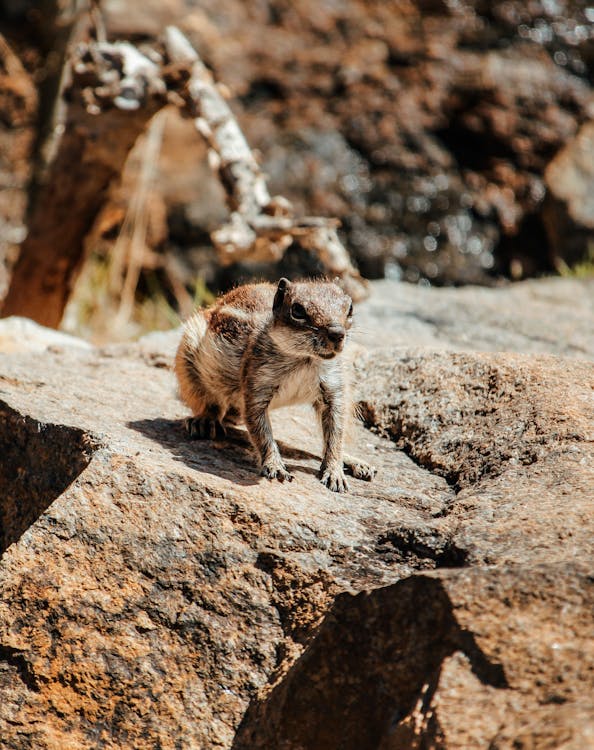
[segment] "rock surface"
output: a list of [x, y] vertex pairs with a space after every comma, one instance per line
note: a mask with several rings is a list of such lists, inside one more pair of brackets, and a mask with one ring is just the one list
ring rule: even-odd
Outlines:
[[90, 345], [86, 341], [63, 332], [53, 330], [40, 325], [29, 319], [18, 316], [11, 316], [0, 319], [0, 352], [4, 353], [44, 351], [52, 347], [72, 347], [89, 349]]
[[6, 295], [9, 278], [8, 270], [15, 260], [17, 249], [26, 232], [25, 223], [28, 184], [32, 176], [32, 162], [38, 101], [38, 95], [33, 81], [24, 68], [18, 56], [0, 33], [0, 154], [0, 276], [0, 300]]
[[375, 281], [371, 297], [358, 308], [354, 336], [356, 341], [369, 348], [391, 346], [408, 347], [412, 345], [435, 349], [474, 351], [511, 351], [529, 353], [553, 353], [564, 357], [594, 359], [594, 279], [584, 280], [560, 278], [550, 278], [523, 282], [496, 289], [479, 288], [470, 286], [461, 288], [427, 288], [387, 281]]
[[[594, 347], [584, 324], [576, 339], [584, 350], [564, 349], [573, 313], [560, 305], [535, 348], [579, 356], [409, 349], [418, 344], [435, 348], [435, 327], [424, 341], [411, 330], [402, 348], [356, 349], [357, 394], [365, 424], [355, 431], [356, 450], [380, 467], [374, 484], [353, 480], [347, 497], [325, 491], [315, 477], [320, 449], [309, 412], [294, 408], [274, 415], [275, 431], [296, 478], [291, 485], [269, 484], [256, 475], [242, 430], [219, 442], [189, 442], [183, 433], [169, 365], [178, 334], [158, 334], [135, 345], [91, 349], [53, 346], [46, 352], [4, 354], [0, 360], [0, 519], [3, 553], [0, 565], [0, 734], [5, 748], [277, 748], [286, 750], [444, 748], [586, 748], [594, 740], [592, 613], [592, 524], [594, 412]], [[529, 313], [543, 304], [536, 285], [486, 292], [481, 309], [478, 290], [432, 290], [413, 303], [405, 287], [385, 282], [362, 311], [369, 341], [395, 342], [400, 320], [441, 307], [453, 323], [462, 313], [476, 318], [472, 339], [463, 347], [494, 348], [493, 326], [479, 333], [491, 304], [528, 313], [513, 336], [505, 322], [499, 329], [509, 350], [533, 343]], [[393, 300], [393, 317], [373, 311], [383, 298]], [[444, 345], [455, 348], [458, 334], [447, 324]], [[555, 296], [545, 281], [544, 300]]]

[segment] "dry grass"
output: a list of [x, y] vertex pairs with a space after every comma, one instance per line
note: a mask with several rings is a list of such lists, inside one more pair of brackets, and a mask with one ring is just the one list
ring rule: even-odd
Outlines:
[[[123, 217], [111, 205], [111, 212], [99, 218], [88, 239], [87, 258], [69, 301], [61, 328], [98, 344], [114, 341], [128, 341], [154, 330], [165, 330], [178, 325], [195, 306], [208, 303], [213, 298], [202, 279], [196, 279], [189, 292], [186, 286], [185, 271], [171, 254], [155, 252], [149, 237], [154, 213], [154, 186], [158, 171], [158, 162], [162, 144], [165, 115], [162, 111], [154, 117], [143, 139], [139, 142], [130, 156], [136, 163], [135, 181]], [[114, 227], [118, 230], [115, 240], [109, 238]]]

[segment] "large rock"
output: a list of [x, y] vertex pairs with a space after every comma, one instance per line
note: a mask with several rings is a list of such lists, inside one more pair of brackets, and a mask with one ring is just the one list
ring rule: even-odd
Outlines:
[[594, 279], [549, 278], [523, 282], [495, 289], [472, 287], [438, 289], [404, 284], [397, 285], [390, 281], [375, 282], [369, 299], [358, 308], [354, 335], [358, 342], [370, 348], [391, 346], [472, 351], [511, 351], [527, 353], [553, 353], [564, 357], [594, 359]]
[[[47, 352], [15, 353], [0, 360], [0, 512], [3, 556], [0, 565], [0, 731], [5, 748], [279, 748], [322, 750], [333, 748], [585, 748], [593, 741], [594, 723], [589, 697], [594, 687], [591, 596], [594, 366], [587, 361], [552, 356], [355, 347], [358, 398], [367, 427], [355, 430], [356, 450], [380, 467], [374, 484], [353, 480], [347, 497], [327, 492], [316, 480], [319, 449], [308, 411], [295, 409], [274, 415], [275, 430], [297, 479], [290, 485], [270, 484], [256, 475], [243, 431], [235, 431], [226, 442], [188, 442], [182, 428], [170, 365], [176, 333], [155, 335], [137, 345], [90, 349], [53, 345]], [[370, 302], [365, 313], [368, 340], [376, 342], [386, 328], [386, 319], [372, 314]], [[562, 311], [546, 328], [551, 342], [562, 341], [567, 321]], [[387, 297], [407, 294], [400, 285], [383, 286]], [[522, 346], [521, 331], [510, 341]]]
[[416, 575], [394, 585], [354, 596], [341, 594], [327, 616], [310, 647], [264, 699], [251, 707], [233, 747], [238, 750], [267, 748], [333, 750], [337, 748], [371, 750], [477, 749], [558, 748], [577, 750], [592, 746], [594, 738], [594, 714], [588, 694], [580, 686], [591, 685], [592, 675], [584, 661], [594, 656], [587, 628], [591, 629], [592, 583], [586, 569], [568, 566], [458, 570]]
[[44, 327], [27, 318], [16, 316], [11, 316], [0, 319], [0, 352], [4, 353], [44, 351], [52, 347], [71, 347], [89, 349], [90, 345], [84, 340], [65, 333]]
[[371, 355], [358, 365], [366, 422], [390, 437], [422, 468], [446, 477], [455, 494], [444, 511], [411, 527], [398, 522], [379, 539], [378, 551], [394, 563], [407, 559], [433, 560], [436, 572], [414, 575], [394, 585], [357, 595], [340, 594], [305, 653], [248, 712], [234, 748], [332, 749], [337, 747], [389, 750], [416, 748], [584, 748], [594, 742], [594, 715], [590, 695], [594, 674], [594, 648], [590, 636], [594, 595], [591, 578], [594, 414], [591, 392], [594, 381], [594, 367], [588, 363], [567, 365], [551, 357], [446, 354], [394, 356], [394, 352]]
[[[102, 4], [110, 34], [135, 38], [158, 33], [167, 21], [181, 24], [219, 79], [234, 93], [233, 106], [250, 144], [259, 150], [273, 191], [287, 195], [304, 213], [341, 217], [347, 243], [366, 277], [377, 277], [399, 264], [407, 281], [423, 276], [439, 283], [488, 281], [494, 271], [528, 276], [549, 265], [548, 238], [541, 221], [546, 166], [593, 114], [591, 31], [591, 9], [572, 1], [486, 3], [415, 0], [405, 3], [370, 3], [363, 0], [325, 1], [295, 0], [290, 4], [276, 0], [248, 3], [238, 0], [168, 0], [164, 2], [106, 0]], [[204, 152], [173, 133], [160, 168], [188, 186], [183, 196], [166, 195], [174, 218], [174, 243], [202, 249], [192, 260], [203, 269], [206, 243], [197, 230], [209, 228], [210, 220], [188, 208], [219, 191], [197, 168]], [[560, 232], [559, 244], [572, 239]]]

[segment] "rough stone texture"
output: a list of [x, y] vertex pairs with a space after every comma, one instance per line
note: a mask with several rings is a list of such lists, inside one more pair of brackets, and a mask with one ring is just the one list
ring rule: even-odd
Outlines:
[[0, 353], [44, 351], [52, 347], [72, 347], [88, 349], [92, 346], [84, 340], [62, 332], [49, 329], [42, 326], [27, 318], [16, 316], [11, 316], [7, 318], [0, 319]]
[[420, 750], [427, 748], [481, 748], [497, 750], [521, 748], [580, 749], [590, 747], [594, 738], [594, 719], [591, 702], [580, 686], [592, 683], [592, 669], [584, 662], [594, 656], [588, 632], [591, 628], [592, 580], [585, 570], [570, 565], [449, 571], [414, 576], [394, 585], [354, 596], [340, 595], [309, 648], [263, 702], [251, 708], [233, 748], [320, 749]]
[[[592, 615], [592, 509], [594, 424], [592, 342], [586, 342], [584, 359], [507, 353], [355, 348], [358, 396], [366, 424], [354, 433], [355, 449], [380, 467], [376, 483], [354, 481], [346, 498], [324, 490], [315, 477], [319, 445], [309, 412], [294, 409], [274, 415], [275, 431], [296, 478], [291, 485], [270, 484], [256, 475], [242, 430], [223, 442], [189, 442], [183, 433], [170, 365], [177, 333], [153, 335], [136, 345], [87, 350], [64, 345], [41, 352], [4, 355], [0, 358], [0, 518], [4, 551], [0, 565], [0, 734], [5, 748], [276, 748], [280, 750], [470, 748], [586, 748], [594, 739]], [[562, 304], [544, 325], [553, 351], [560, 351], [571, 314]], [[501, 293], [501, 306], [509, 305], [511, 290], [487, 290], [483, 309], [474, 292], [477, 321]], [[469, 304], [468, 289], [451, 298], [436, 292], [435, 305], [460, 310]], [[374, 342], [387, 328], [385, 316], [374, 316], [367, 304], [369, 338]], [[502, 325], [502, 337], [517, 349], [532, 341], [529, 323], [512, 337]], [[537, 286], [522, 285], [525, 310], [538, 310]], [[381, 284], [383, 294], [407, 299], [403, 286]], [[481, 334], [478, 321], [474, 341], [492, 343], [492, 328]], [[432, 315], [430, 295], [418, 302]]]
[[477, 351], [512, 351], [528, 353], [553, 353], [564, 357], [594, 359], [594, 279], [577, 280], [573, 279], [550, 278], [528, 281], [495, 289], [471, 287], [438, 289], [384, 281], [375, 282], [370, 299], [358, 307], [354, 335], [356, 341], [367, 347], [376, 348], [390, 346]]
[[247, 715], [233, 748], [377, 748], [384, 750], [416, 748], [588, 748], [594, 740], [594, 714], [589, 693], [594, 674], [594, 650], [590, 636], [594, 598], [591, 573], [592, 531], [594, 412], [594, 369], [590, 363], [567, 364], [550, 357], [440, 353], [422, 356], [375, 352], [358, 365], [366, 421], [390, 437], [421, 467], [446, 477], [455, 494], [443, 513], [413, 528], [397, 524], [382, 536], [378, 550], [399, 560], [417, 556], [433, 560], [438, 572], [413, 576], [393, 585], [354, 596], [340, 595], [305, 653]]

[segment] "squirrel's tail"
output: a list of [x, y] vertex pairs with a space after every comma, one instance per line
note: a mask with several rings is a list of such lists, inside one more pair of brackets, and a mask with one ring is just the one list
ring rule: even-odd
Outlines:
[[197, 310], [186, 322], [183, 329], [182, 338], [177, 350], [174, 368], [178, 383], [180, 398], [192, 411], [195, 416], [201, 414], [205, 407], [206, 396], [200, 380], [198, 364], [201, 346], [207, 330], [208, 322], [203, 311]]

